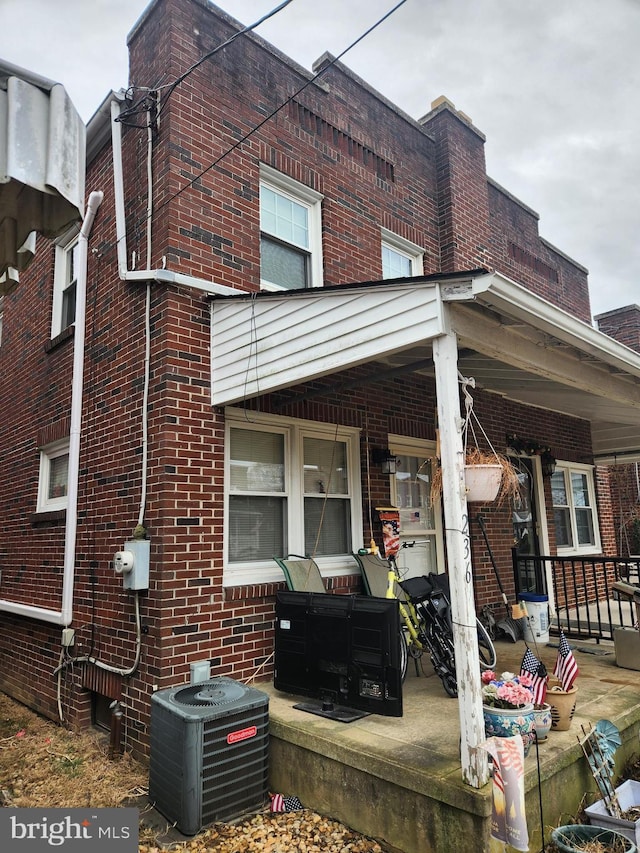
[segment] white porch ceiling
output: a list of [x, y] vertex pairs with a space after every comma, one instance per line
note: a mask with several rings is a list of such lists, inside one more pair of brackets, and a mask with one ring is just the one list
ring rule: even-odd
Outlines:
[[212, 404], [225, 405], [341, 371], [369, 361], [400, 369], [430, 357], [432, 338], [442, 334], [448, 321], [459, 338], [459, 372], [475, 379], [478, 387], [522, 403], [590, 421], [595, 459], [602, 464], [640, 461], [640, 355], [498, 274], [464, 275], [426, 278], [287, 293], [215, 298], [212, 307]]

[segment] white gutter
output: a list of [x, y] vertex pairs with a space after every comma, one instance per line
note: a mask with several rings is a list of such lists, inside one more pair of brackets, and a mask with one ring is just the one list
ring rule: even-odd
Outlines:
[[121, 123], [117, 120], [121, 111], [120, 101], [113, 100], [111, 104], [112, 144], [116, 229], [117, 259], [120, 280], [136, 283], [146, 283], [152, 281], [159, 283], [192, 288], [211, 294], [220, 295], [233, 295], [242, 292], [237, 289], [215, 283], [188, 275], [163, 269], [128, 271], [124, 193]]
[[640, 354], [555, 305], [499, 273], [490, 273], [473, 278], [472, 283], [473, 296], [483, 303], [502, 311], [509, 316], [518, 318], [579, 350], [613, 366], [622, 371], [635, 377], [640, 377]]
[[69, 447], [68, 480], [62, 598], [62, 605], [60, 611], [0, 599], [0, 610], [64, 626], [68, 626], [72, 622], [77, 524], [77, 507], [83, 388], [83, 378], [85, 342], [88, 240], [97, 211], [103, 199], [103, 192], [97, 191], [90, 194], [78, 241], [78, 266], [76, 290], [76, 311], [74, 337], [70, 438]]

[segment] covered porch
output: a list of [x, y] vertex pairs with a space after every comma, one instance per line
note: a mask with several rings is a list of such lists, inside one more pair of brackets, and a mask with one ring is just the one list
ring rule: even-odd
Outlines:
[[[413, 374], [429, 377], [435, 382], [440, 460], [443, 477], [442, 497], [448, 572], [451, 584], [459, 694], [457, 706], [460, 747], [450, 752], [456, 762], [461, 755], [461, 782], [481, 790], [489, 779], [485, 752], [478, 747], [484, 737], [480, 685], [473, 662], [477, 659], [473, 578], [464, 473], [463, 427], [458, 390], [461, 377], [472, 377], [483, 391], [515, 403], [578, 418], [589, 425], [595, 464], [640, 460], [640, 447], [637, 426], [640, 409], [640, 355], [499, 274], [478, 270], [464, 273], [296, 291], [213, 297], [211, 311], [212, 405], [235, 405], [262, 395], [286, 391], [288, 401], [296, 398], [297, 386], [330, 376], [335, 394], [341, 392], [341, 372], [362, 365], [374, 365], [378, 373]], [[300, 398], [310, 394], [298, 388]]]
[[[404, 688], [404, 717], [394, 718], [371, 715], [348, 725], [293, 709], [299, 698], [280, 693], [262, 683], [256, 685], [270, 694], [270, 789], [299, 797], [304, 806], [334, 817], [404, 853], [441, 853], [452, 850], [462, 853], [480, 853], [503, 848], [490, 840], [491, 783], [476, 789], [463, 783], [460, 759], [460, 727], [455, 700], [448, 698], [427, 663], [419, 678], [410, 665]], [[542, 851], [542, 826], [546, 846], [550, 840], [550, 829], [576, 816], [584, 794], [588, 805], [599, 796], [578, 739], [583, 729], [603, 718], [612, 721], [621, 731], [622, 744], [616, 755], [616, 773], [620, 773], [626, 761], [638, 753], [638, 725], [640, 721], [640, 672], [616, 667], [613, 643], [577, 642], [574, 653], [580, 669], [576, 710], [569, 731], [551, 731], [546, 741], [533, 748], [525, 760], [526, 810], [531, 852]], [[518, 671], [525, 650], [524, 642], [497, 641], [498, 671]], [[552, 671], [558, 649], [551, 645], [537, 649], [540, 657]]]

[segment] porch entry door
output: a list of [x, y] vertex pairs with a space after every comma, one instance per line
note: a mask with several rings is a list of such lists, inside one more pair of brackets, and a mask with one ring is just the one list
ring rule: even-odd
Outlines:
[[439, 507], [431, 506], [430, 495], [432, 476], [432, 467], [435, 463], [435, 458], [403, 452], [397, 452], [392, 446], [392, 451], [396, 457], [396, 474], [391, 476], [391, 493], [392, 503], [399, 509], [400, 521], [400, 542], [415, 543], [411, 548], [401, 548], [397, 556], [398, 566], [403, 577], [414, 577], [445, 570], [442, 558], [441, 529]]
[[545, 592], [539, 589], [540, 581], [536, 577], [539, 570], [535, 560], [526, 560], [527, 557], [535, 558], [541, 554], [538, 533], [536, 482], [532, 459], [524, 457], [509, 457], [518, 472], [519, 485], [518, 495], [512, 500], [512, 518], [514, 547], [518, 558], [515, 581], [517, 592]]

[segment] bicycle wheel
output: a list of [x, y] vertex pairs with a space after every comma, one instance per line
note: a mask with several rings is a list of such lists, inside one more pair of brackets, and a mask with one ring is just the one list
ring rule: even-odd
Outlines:
[[481, 669], [494, 670], [497, 660], [497, 656], [496, 651], [490, 636], [486, 629], [480, 620], [476, 619], [478, 639], [478, 644], [479, 660]]
[[407, 640], [404, 629], [401, 626], [399, 633], [400, 662], [400, 666], [402, 681], [404, 682], [407, 673], [408, 663], [408, 651]]

